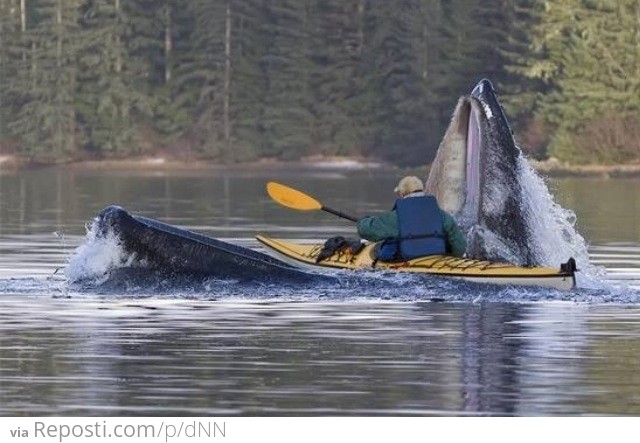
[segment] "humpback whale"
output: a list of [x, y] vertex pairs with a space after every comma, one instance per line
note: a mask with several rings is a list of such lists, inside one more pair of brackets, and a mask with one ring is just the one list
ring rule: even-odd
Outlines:
[[[441, 207], [452, 214], [467, 233], [468, 243], [467, 255], [471, 258], [531, 266], [555, 267], [565, 262], [571, 263], [571, 269], [562, 269], [572, 276], [576, 263], [569, 257], [588, 258], [584, 241], [573, 229], [574, 214], [555, 204], [544, 183], [531, 168], [517, 145], [504, 112], [489, 81], [481, 80], [469, 95], [459, 99], [448, 128], [440, 145], [426, 182], [426, 190], [437, 197]], [[97, 240], [110, 238], [113, 233], [127, 260], [122, 266], [140, 265], [173, 274], [236, 279], [243, 281], [302, 283], [329, 281], [329, 276], [305, 272], [300, 268], [258, 251], [224, 242], [141, 216], [131, 214], [117, 206], [109, 206], [99, 213], [92, 228]]]
[[[554, 203], [543, 182], [528, 164], [516, 142], [504, 111], [489, 80], [484, 79], [479, 82], [469, 95], [459, 99], [451, 120], [431, 166], [426, 183], [426, 191], [437, 197], [441, 207], [453, 215], [461, 227], [467, 232], [468, 242], [467, 255], [472, 258], [506, 262], [528, 266], [555, 265], [573, 255], [587, 255], [583, 240], [573, 229], [571, 219], [574, 215]], [[555, 244], [562, 251], [550, 252], [549, 242], [565, 243], [566, 248]], [[540, 202], [539, 196], [532, 197], [533, 191], [544, 195], [547, 201]], [[541, 212], [547, 212], [548, 220], [541, 220]]]
[[103, 209], [96, 218], [94, 227], [97, 231], [96, 236], [104, 238], [112, 234], [118, 237], [119, 243], [127, 254], [133, 254], [138, 265], [159, 270], [169, 275], [188, 275], [206, 277], [213, 276], [223, 278], [262, 282], [284, 281], [292, 283], [307, 283], [320, 281], [321, 277], [301, 271], [266, 254], [173, 226], [154, 219], [130, 214], [121, 207], [113, 205]]

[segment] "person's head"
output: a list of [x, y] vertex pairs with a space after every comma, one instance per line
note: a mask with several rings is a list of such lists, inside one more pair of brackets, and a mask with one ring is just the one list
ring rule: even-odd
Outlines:
[[394, 191], [398, 197], [404, 198], [404, 197], [415, 192], [424, 192], [424, 186], [422, 180], [415, 176], [406, 176], [400, 180]]

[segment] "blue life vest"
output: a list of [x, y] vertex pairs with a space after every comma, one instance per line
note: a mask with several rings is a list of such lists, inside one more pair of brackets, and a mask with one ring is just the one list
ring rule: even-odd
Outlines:
[[399, 238], [385, 240], [377, 249], [376, 254], [378, 259], [383, 261], [408, 260], [422, 256], [446, 254], [446, 243], [441, 212], [435, 197], [428, 195], [421, 197], [412, 197], [397, 200], [394, 208], [396, 212], [398, 220]]

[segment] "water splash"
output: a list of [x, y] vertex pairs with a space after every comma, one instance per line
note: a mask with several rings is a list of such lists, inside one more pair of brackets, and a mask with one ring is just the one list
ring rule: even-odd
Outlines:
[[136, 258], [135, 254], [131, 254], [124, 251], [120, 240], [116, 234], [112, 231], [102, 232], [98, 229], [97, 220], [95, 220], [88, 226], [85, 242], [74, 251], [65, 270], [65, 274], [71, 283], [89, 280], [93, 280], [98, 283], [103, 282], [108, 279], [111, 271], [118, 268], [127, 267], [131, 266], [136, 262]]
[[578, 287], [598, 290], [612, 289], [611, 284], [605, 282], [606, 269], [590, 263], [587, 242], [577, 230], [575, 225], [577, 218], [574, 211], [564, 208], [556, 203], [547, 186], [544, 179], [534, 170], [525, 157], [521, 154], [518, 159], [519, 172], [518, 177], [523, 190], [522, 201], [522, 209], [533, 236], [533, 240], [537, 247], [536, 253], [540, 262], [548, 266], [558, 266], [572, 257], [576, 260], [579, 271], [576, 275]]
[[539, 261], [549, 266], [557, 266], [572, 257], [576, 260], [579, 271], [576, 275], [577, 285], [582, 288], [601, 290], [612, 289], [612, 284], [605, 282], [606, 268], [593, 265], [590, 261], [587, 242], [577, 230], [576, 225], [577, 218], [574, 211], [564, 208], [555, 202], [543, 178], [539, 176], [526, 159], [521, 154], [518, 160], [519, 170], [519, 178], [523, 191], [523, 209], [536, 245]]
[[537, 252], [539, 260], [549, 266], [557, 266], [566, 261], [571, 257], [575, 258], [579, 267], [586, 268], [590, 266], [589, 257], [586, 241], [577, 231], [575, 226], [576, 216], [573, 211], [562, 207], [555, 202], [545, 182], [535, 171], [521, 154], [518, 160], [519, 172], [518, 176], [523, 190], [522, 201], [522, 207], [525, 218], [528, 222], [532, 233], [534, 242], [537, 246]]

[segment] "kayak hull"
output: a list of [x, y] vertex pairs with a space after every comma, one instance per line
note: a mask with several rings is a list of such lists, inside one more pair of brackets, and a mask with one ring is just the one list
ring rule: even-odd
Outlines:
[[322, 244], [298, 244], [283, 240], [272, 239], [258, 234], [255, 238], [276, 258], [290, 265], [302, 269], [329, 272], [333, 270], [374, 270], [393, 272], [408, 272], [416, 274], [424, 274], [464, 280], [469, 282], [502, 285], [537, 286], [552, 288], [560, 290], [569, 290], [575, 287], [575, 270], [569, 267], [562, 270], [543, 267], [525, 267], [502, 263], [467, 259], [440, 255], [419, 258], [403, 262], [375, 262], [373, 255], [374, 245], [366, 245], [362, 251], [355, 255], [348, 252], [340, 252], [316, 264], [316, 258], [322, 249]]

